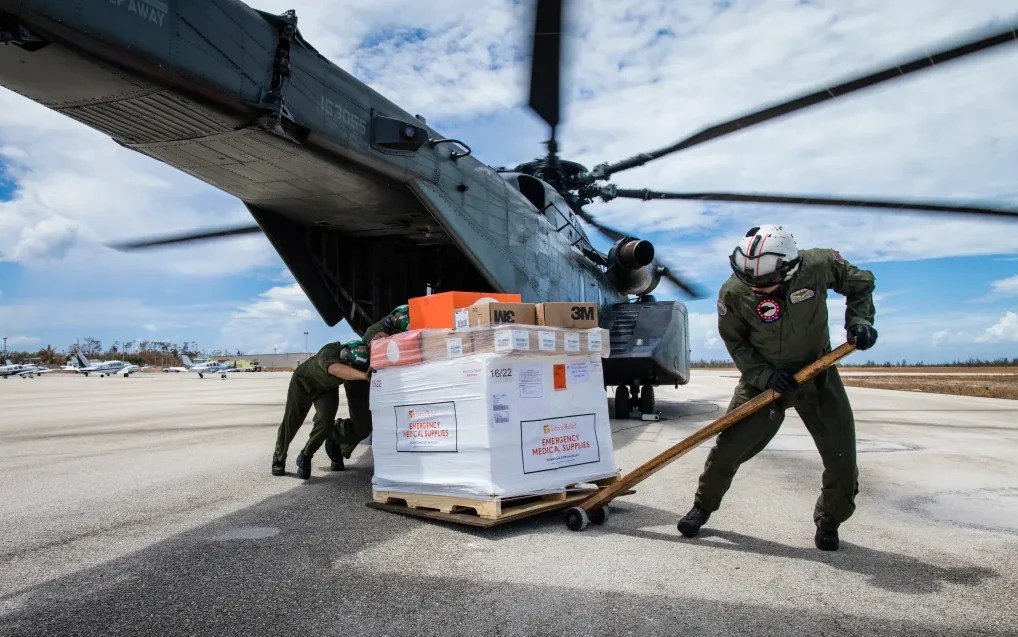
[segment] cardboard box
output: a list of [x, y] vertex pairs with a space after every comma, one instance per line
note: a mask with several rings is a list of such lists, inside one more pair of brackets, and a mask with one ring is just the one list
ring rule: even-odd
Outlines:
[[568, 328], [588, 329], [598, 327], [599, 321], [596, 303], [576, 302], [547, 302], [536, 305], [536, 316], [538, 325]]
[[375, 370], [389, 367], [418, 365], [425, 362], [450, 359], [471, 354], [473, 350], [473, 341], [470, 333], [460, 333], [447, 329], [426, 329], [422, 330], [412, 330], [390, 336], [384, 336], [371, 342], [371, 365]]
[[536, 325], [536, 305], [529, 303], [511, 303], [491, 302], [477, 304], [456, 310], [455, 315], [455, 328], [460, 329], [467, 327], [481, 327], [498, 324], [513, 324]]
[[473, 342], [471, 334], [442, 329], [444, 330], [424, 330], [421, 334], [421, 345], [423, 362], [447, 360], [473, 354]]
[[474, 355], [465, 358], [383, 369], [373, 376], [370, 397], [372, 418], [373, 492], [394, 491], [479, 498], [508, 497], [561, 491], [569, 485], [617, 475], [601, 359], [596, 356], [504, 356], [496, 354]]
[[370, 345], [370, 365], [375, 370], [396, 366], [417, 365], [423, 362], [421, 330], [410, 330], [405, 332], [374, 339]]
[[517, 294], [485, 293], [477, 292], [455, 292], [447, 292], [409, 299], [410, 317], [409, 329], [413, 330], [429, 328], [454, 328], [454, 311], [460, 308], [467, 307], [481, 300], [488, 299], [493, 301], [513, 303], [521, 301], [521, 295]]
[[472, 336], [472, 354], [484, 354], [488, 353], [509, 354], [523, 353], [536, 356], [565, 355], [569, 356], [584, 355], [594, 355], [604, 358], [610, 354], [609, 332], [602, 328], [580, 329], [530, 325], [510, 325], [506, 324], [457, 330], [453, 332]]

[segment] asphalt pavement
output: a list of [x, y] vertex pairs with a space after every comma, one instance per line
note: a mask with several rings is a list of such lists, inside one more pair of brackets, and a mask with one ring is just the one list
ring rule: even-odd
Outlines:
[[[607, 524], [572, 533], [556, 512], [488, 530], [413, 518], [370, 509], [371, 448], [359, 449], [345, 472], [330, 472], [324, 451], [315, 456], [312, 480], [297, 480], [292, 463], [310, 428], [310, 418], [293, 443], [285, 477], [270, 476], [269, 465], [289, 373], [243, 373], [201, 380], [190, 374], [139, 373], [128, 379], [60, 375], [0, 382], [0, 635], [615, 635], [742, 634], [765, 635], [1018, 635], [1018, 402], [848, 387], [856, 415], [861, 476], [856, 515], [841, 528], [842, 550], [826, 554], [813, 547], [812, 511], [823, 469], [811, 439], [793, 411], [769, 448], [742, 467], [723, 505], [696, 540], [680, 537], [674, 523], [689, 508], [710, 442], [703, 445], [614, 502]], [[721, 415], [736, 381], [730, 372], [696, 371], [690, 386], [657, 389], [663, 421], [613, 420], [616, 461], [625, 472]]]

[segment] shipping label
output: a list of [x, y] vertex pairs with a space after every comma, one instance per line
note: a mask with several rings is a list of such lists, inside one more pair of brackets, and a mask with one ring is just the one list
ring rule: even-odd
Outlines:
[[513, 340], [511, 331], [506, 329], [496, 330], [494, 337], [494, 352], [506, 352], [512, 350]]
[[461, 338], [448, 338], [446, 342], [447, 348], [447, 358], [453, 358], [458, 357], [463, 355], [463, 344]]
[[540, 351], [547, 351], [554, 352], [555, 350], [556, 336], [554, 331], [539, 331], [538, 333], [539, 347]]
[[580, 352], [580, 334], [577, 332], [566, 332], [564, 335], [564, 348], [566, 352]]
[[492, 401], [492, 419], [491, 421], [493, 426], [506, 425], [510, 424], [513, 419], [510, 401], [508, 394], [504, 393], [494, 393], [491, 395]]
[[451, 401], [432, 403], [395, 406], [397, 443], [396, 448], [397, 452], [457, 452], [457, 424], [455, 403]]
[[544, 373], [543, 367], [520, 367], [518, 380], [519, 394], [520, 398], [541, 398], [543, 395]]
[[529, 332], [522, 330], [512, 330], [513, 344], [513, 349], [521, 351], [526, 351], [530, 349], [529, 344], [530, 343]]
[[596, 415], [592, 413], [555, 418], [521, 421], [521, 446], [524, 474], [534, 473], [599, 462], [599, 448], [596, 432]]
[[575, 383], [584, 383], [590, 380], [590, 375], [587, 361], [580, 361], [578, 362], [573, 362], [568, 364], [569, 380]]
[[601, 331], [596, 329], [588, 333], [588, 351], [595, 352], [602, 352], [603, 342]]
[[469, 327], [469, 315], [467, 309], [457, 309], [454, 313], [454, 323], [456, 329], [463, 329]]

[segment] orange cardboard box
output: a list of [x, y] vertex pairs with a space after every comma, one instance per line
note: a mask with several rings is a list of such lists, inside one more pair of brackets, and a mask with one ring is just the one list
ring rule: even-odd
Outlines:
[[454, 327], [454, 310], [467, 307], [482, 299], [489, 299], [496, 302], [521, 303], [521, 294], [486, 293], [476, 292], [446, 292], [422, 297], [416, 297], [409, 299], [410, 314], [410, 330]]

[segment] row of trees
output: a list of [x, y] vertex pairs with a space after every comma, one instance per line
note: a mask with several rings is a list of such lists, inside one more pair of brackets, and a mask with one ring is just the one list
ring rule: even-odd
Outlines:
[[[922, 367], [1018, 367], [1018, 358], [999, 357], [1001, 358], [989, 359], [972, 358], [950, 362], [926, 363], [921, 360], [917, 362], [911, 362], [904, 360], [893, 362], [877, 362], [870, 360], [863, 362], [843, 362], [838, 364], [845, 367], [860, 368]], [[733, 362], [729, 359], [704, 359], [691, 362], [691, 368], [730, 368], [734, 366]]]
[[73, 343], [63, 350], [59, 350], [50, 345], [35, 351], [22, 351], [8, 350], [6, 357], [14, 362], [31, 361], [46, 365], [61, 365], [79, 352], [91, 360], [121, 360], [139, 365], [162, 366], [170, 366], [179, 364], [181, 355], [186, 355], [192, 358], [220, 358], [244, 354], [239, 350], [233, 353], [220, 350], [204, 351], [193, 341], [186, 341], [179, 344], [163, 341], [134, 340], [121, 342], [116, 340], [104, 349], [101, 341], [88, 336]]

